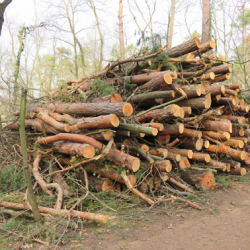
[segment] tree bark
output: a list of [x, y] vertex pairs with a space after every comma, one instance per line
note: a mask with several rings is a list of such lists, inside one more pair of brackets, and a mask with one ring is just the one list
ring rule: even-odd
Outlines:
[[119, 0], [119, 33], [120, 47], [121, 59], [124, 60], [125, 58], [124, 42], [123, 29], [123, 5], [122, 0]]
[[201, 56], [204, 52], [205, 53], [210, 50], [214, 49], [216, 47], [216, 43], [212, 40], [209, 41], [205, 43], [202, 40], [202, 45], [200, 49], [197, 51], [195, 51], [191, 53], [193, 57], [194, 56], [195, 57], [199, 55], [200, 54]]
[[210, 22], [211, 24], [210, 17], [210, 1], [208, 0], [203, 0], [203, 10], [202, 27], [202, 44], [206, 43], [210, 41]]
[[200, 162], [209, 162], [211, 159], [210, 155], [208, 154], [194, 152], [193, 155], [193, 156], [192, 160]]
[[172, 0], [171, 9], [171, 13], [170, 28], [169, 35], [168, 46], [169, 50], [172, 46], [173, 32], [174, 25], [175, 9], [175, 0]]

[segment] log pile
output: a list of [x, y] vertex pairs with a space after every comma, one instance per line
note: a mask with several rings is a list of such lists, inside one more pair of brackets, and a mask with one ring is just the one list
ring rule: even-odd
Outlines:
[[[248, 112], [250, 108], [238, 95], [241, 85], [228, 83], [232, 69], [232, 65], [224, 63], [223, 59], [206, 54], [215, 47], [214, 41], [201, 45], [199, 39], [195, 38], [168, 50], [160, 49], [154, 54], [140, 58], [131, 58], [108, 65], [103, 71], [97, 74], [68, 82], [68, 86], [55, 90], [49, 94], [48, 102], [44, 103], [29, 104], [27, 108], [25, 125], [28, 132], [40, 132], [44, 135], [39, 137], [34, 133], [35, 143], [38, 154], [34, 160], [33, 167], [33, 173], [36, 180], [44, 191], [49, 195], [53, 194], [52, 190], [44, 180], [46, 176], [39, 174], [39, 167], [44, 159], [52, 155], [56, 158], [61, 170], [55, 170], [47, 176], [55, 175], [54, 181], [60, 185], [64, 196], [74, 195], [63, 178], [63, 173], [77, 167], [77, 177], [84, 185], [88, 185], [97, 192], [102, 191], [109, 192], [113, 191], [120, 192], [123, 186], [152, 206], [156, 201], [156, 195], [164, 189], [164, 183], [169, 183], [176, 192], [184, 192], [193, 193], [191, 186], [200, 189], [214, 189], [216, 184], [214, 175], [219, 172], [227, 174], [240, 175], [246, 174], [246, 168], [250, 165]], [[19, 122], [6, 125], [5, 129], [14, 130], [19, 130]], [[77, 102], [65, 102], [70, 95], [77, 98]], [[115, 92], [104, 95], [105, 89], [117, 90]], [[140, 172], [145, 174], [140, 178], [136, 175]], [[62, 208], [60, 202], [56, 209]], [[106, 217], [99, 220], [106, 221]], [[14, 113], [18, 116], [19, 112]]]

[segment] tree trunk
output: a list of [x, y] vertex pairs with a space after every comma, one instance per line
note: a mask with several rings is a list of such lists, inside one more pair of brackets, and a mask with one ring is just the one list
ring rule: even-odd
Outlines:
[[215, 48], [216, 47], [216, 43], [212, 40], [209, 41], [205, 43], [202, 40], [202, 45], [200, 49], [197, 51], [195, 51], [190, 54], [193, 54], [191, 55], [195, 57], [199, 55], [199, 54], [202, 55], [202, 54]]
[[169, 151], [176, 154], [180, 154], [182, 156], [188, 157], [190, 159], [194, 158], [193, 157], [193, 152], [192, 150], [184, 149], [174, 148]]
[[192, 160], [200, 162], [210, 162], [211, 158], [209, 154], [199, 153], [195, 152], [194, 151]]
[[172, 125], [165, 126], [163, 131], [158, 134], [160, 135], [178, 135], [183, 133], [184, 131], [184, 125], [181, 123], [177, 122], [176, 124], [172, 124]]
[[150, 100], [160, 98], [174, 98], [175, 96], [175, 92], [172, 90], [168, 91], [155, 91], [147, 93], [140, 94], [138, 95], [134, 95], [131, 99], [131, 101], [135, 103], [142, 102], [148, 100]]
[[210, 17], [210, 0], [203, 0], [203, 10], [202, 27], [202, 44], [206, 43], [210, 41], [210, 22], [211, 24]]
[[172, 0], [171, 9], [171, 14], [170, 29], [169, 36], [168, 45], [169, 50], [172, 46], [173, 32], [174, 25], [175, 9], [175, 0]]
[[125, 58], [124, 42], [123, 29], [123, 5], [122, 0], [119, 0], [119, 33], [120, 47], [121, 59], [124, 60]]
[[192, 98], [194, 99], [189, 99], [184, 101], [178, 102], [177, 103], [180, 107], [185, 106], [191, 106], [191, 107], [193, 110], [198, 109], [206, 109], [210, 108], [211, 104], [211, 100], [210, 100], [206, 98]]
[[205, 120], [206, 121], [201, 121], [202, 128], [206, 130], [218, 131], [222, 131], [231, 133], [232, 131], [232, 124], [231, 122], [223, 121], [225, 122], [221, 121], [217, 121]]

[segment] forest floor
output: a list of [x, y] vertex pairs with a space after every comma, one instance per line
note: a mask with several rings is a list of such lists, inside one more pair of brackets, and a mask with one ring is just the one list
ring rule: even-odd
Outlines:
[[[71, 250], [75, 249], [84, 250], [97, 250], [106, 249], [123, 250], [127, 249], [132, 250], [147, 250], [152, 249], [175, 250], [194, 250], [198, 249], [207, 250], [250, 250], [250, 238], [249, 234], [250, 222], [250, 173], [243, 177], [232, 176], [228, 177], [222, 176], [218, 179], [220, 183], [224, 184], [224, 188], [214, 191], [198, 193], [198, 197], [188, 197], [194, 202], [204, 207], [204, 211], [199, 211], [184, 204], [179, 202], [169, 203], [163, 204], [151, 210], [146, 205], [138, 207], [131, 205], [131, 209], [111, 219], [106, 225], [94, 224], [90, 224], [81, 230], [74, 231], [69, 231], [64, 235], [65, 241], [65, 245], [60, 244], [56, 249]], [[24, 248], [31, 249], [55, 249], [55, 245], [49, 247], [33, 243]], [[8, 241], [8, 249], [25, 249], [23, 248], [16, 248], [16, 243]]]

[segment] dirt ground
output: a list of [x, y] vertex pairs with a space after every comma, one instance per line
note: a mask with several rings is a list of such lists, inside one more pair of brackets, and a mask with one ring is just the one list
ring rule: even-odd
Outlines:
[[141, 217], [145, 216], [149, 217], [149, 221], [146, 222], [139, 219], [135, 225], [117, 229], [101, 228], [97, 231], [84, 233], [85, 237], [83, 241], [69, 246], [62, 247], [61, 249], [75, 249], [94, 250], [109, 249], [120, 250], [124, 249], [135, 250], [150, 250], [154, 249], [173, 250], [194, 250], [198, 249], [209, 250], [250, 250], [250, 236], [249, 232], [250, 228], [250, 177], [248, 174], [247, 178], [248, 182], [235, 182], [232, 187], [205, 194], [205, 209], [201, 212], [189, 207], [177, 206], [174, 210], [168, 205], [146, 213], [142, 213]]

